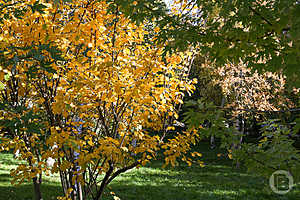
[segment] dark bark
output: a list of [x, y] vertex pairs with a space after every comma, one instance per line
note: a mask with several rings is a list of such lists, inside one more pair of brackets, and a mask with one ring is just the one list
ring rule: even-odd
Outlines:
[[107, 185], [109, 178], [110, 177], [112, 173], [114, 168], [112, 164], [111, 163], [108, 171], [107, 171], [105, 176], [101, 183], [100, 188], [97, 192], [96, 197], [95, 196], [94, 200], [100, 200], [103, 194], [104, 190]]
[[34, 177], [33, 180], [34, 190], [35, 200], [42, 200], [42, 196], [40, 188], [41, 183], [39, 179], [36, 177]]
[[105, 176], [103, 180], [102, 181], [99, 191], [97, 191], [96, 199], [95, 197], [94, 200], [100, 200], [104, 191], [105, 187], [115, 178], [122, 173], [126, 172], [126, 171], [131, 169], [135, 167], [140, 163], [138, 162], [136, 162], [126, 167], [120, 169], [113, 173], [113, 169], [114, 169], [113, 165], [110, 165], [110, 167]]
[[136, 162], [128, 166], [118, 170], [113, 174], [112, 175], [107, 182], [107, 185], [116, 177], [120, 174], [126, 172], [126, 171], [135, 167], [140, 163], [138, 162]]

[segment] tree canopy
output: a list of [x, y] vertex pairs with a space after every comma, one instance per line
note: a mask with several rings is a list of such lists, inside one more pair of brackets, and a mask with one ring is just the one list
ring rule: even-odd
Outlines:
[[299, 52], [300, 20], [299, 16], [300, 10], [300, 3], [296, 0], [285, 0], [281, 1], [265, 0], [260, 1], [254, 0], [247, 1], [243, 0], [218, 1], [194, 0], [179, 0], [171, 1], [170, 4], [172, 11], [166, 12], [167, 8], [164, 6], [162, 1], [138, 1], [137, 7], [131, 4], [124, 5], [126, 1], [116, 1], [131, 19], [138, 22], [148, 18], [153, 19], [160, 28], [159, 36], [156, 38], [160, 42], [170, 41], [165, 47], [165, 51], [172, 51], [180, 49], [184, 49], [191, 45], [199, 47], [202, 55], [206, 55], [217, 62], [223, 64], [229, 61], [236, 63], [242, 61], [252, 67], [261, 71], [265, 70], [270, 71], [283, 71], [288, 77], [293, 86], [299, 87]]

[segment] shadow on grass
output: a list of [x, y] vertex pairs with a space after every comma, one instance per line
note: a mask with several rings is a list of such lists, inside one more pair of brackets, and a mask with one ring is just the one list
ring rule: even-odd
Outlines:
[[[32, 184], [27, 183], [29, 184], [24, 184], [16, 186], [10, 186], [4, 187], [6, 186], [0, 186], [0, 199], [3, 200], [33, 200], [34, 198], [33, 188]], [[43, 197], [44, 200], [52, 200], [57, 199], [57, 196], [62, 195], [60, 191], [61, 191], [61, 188], [57, 185], [43, 183], [41, 188]]]
[[[290, 194], [282, 196], [271, 194], [266, 194], [263, 190], [251, 191], [247, 188], [233, 189], [229, 187], [221, 188], [217, 186], [208, 185], [204, 182], [198, 185], [192, 186], [188, 186], [160, 185], [156, 186], [152, 185], [125, 184], [115, 183], [110, 184], [111, 189], [106, 190], [105, 200], [113, 200], [113, 196], [109, 194], [109, 191], [113, 191], [122, 200], [156, 200], [160, 199], [173, 200], [278, 200], [299, 200], [299, 193]], [[0, 186], [0, 200], [29, 200], [33, 199], [32, 186], [31, 184], [12, 187], [4, 187]], [[44, 184], [42, 188], [43, 196], [43, 200], [53, 200], [60, 195], [60, 188], [61, 187], [49, 184]]]
[[[278, 200], [276, 199], [285, 200], [299, 200], [299, 193], [290, 194], [283, 196], [278, 195], [274, 194], [268, 194], [262, 190], [249, 190], [249, 188], [243, 188], [235, 189], [228, 187], [227, 188], [210, 185], [206, 185], [206, 183], [202, 183], [202, 186], [186, 186], [188, 187], [181, 186], [159, 185], [161, 186], [146, 185], [140, 186], [142, 185], [130, 184], [125, 185], [117, 184], [112, 184], [111, 189], [120, 199], [125, 200], [154, 200], [158, 199], [175, 200]], [[112, 199], [109, 195], [105, 195], [105, 200]]]
[[[158, 199], [177, 200], [278, 200], [300, 200], [300, 187], [294, 188], [292, 191], [285, 195], [278, 195], [269, 190], [268, 182], [261, 178], [237, 172], [229, 174], [215, 171], [216, 173], [203, 169], [203, 173], [199, 170], [191, 169], [192, 170], [180, 171], [177, 174], [175, 169], [171, 175], [161, 174], [152, 174], [135, 172], [122, 178], [116, 179], [110, 186], [110, 190], [112, 191], [123, 200], [139, 199], [140, 200], [154, 200]], [[112, 199], [107, 196], [106, 199]]]
[[12, 178], [11, 178], [9, 174], [0, 174], [0, 182], [10, 182]]

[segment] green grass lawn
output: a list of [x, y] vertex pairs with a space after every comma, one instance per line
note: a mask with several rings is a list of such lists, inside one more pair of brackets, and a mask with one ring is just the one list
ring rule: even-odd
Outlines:
[[[162, 162], [156, 161], [148, 166], [133, 170], [120, 176], [112, 182], [106, 192], [105, 199], [114, 199], [110, 193], [112, 191], [122, 200], [154, 200], [158, 199], [177, 200], [191, 200], [195, 199], [204, 200], [294, 200], [300, 200], [300, 186], [298, 185], [291, 190], [288, 194], [282, 195], [275, 194], [269, 189], [268, 180], [253, 174], [246, 173], [245, 169], [236, 169], [232, 166], [231, 161], [223, 157], [219, 158], [215, 155], [221, 151], [219, 150], [211, 151], [205, 143], [200, 147], [203, 155], [203, 159], [206, 164], [204, 168], [197, 166], [188, 167], [185, 163], [173, 168], [161, 169]], [[1, 153], [0, 156], [0, 200], [26, 200], [33, 199], [32, 185], [29, 183], [18, 186], [11, 186], [10, 183], [11, 178], [9, 174], [9, 170], [17, 166], [17, 162], [13, 160], [12, 154]], [[52, 199], [56, 199], [56, 196], [61, 195], [60, 183], [56, 175], [44, 180], [42, 188], [43, 196], [44, 200]]]

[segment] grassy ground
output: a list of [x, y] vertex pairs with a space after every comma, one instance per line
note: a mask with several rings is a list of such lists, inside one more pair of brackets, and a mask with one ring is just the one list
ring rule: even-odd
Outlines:
[[[269, 189], [268, 180], [264, 179], [253, 174], [246, 173], [244, 169], [237, 169], [233, 168], [231, 162], [224, 157], [219, 158], [215, 155], [221, 150], [210, 151], [207, 144], [203, 144], [201, 148], [206, 166], [203, 168], [196, 166], [189, 167], [183, 164], [173, 168], [161, 169], [161, 162], [155, 162], [149, 166], [136, 169], [122, 175], [115, 180], [106, 191], [105, 199], [114, 199], [109, 193], [112, 191], [122, 200], [154, 200], [158, 199], [177, 200], [256, 200], [300, 200], [300, 185], [296, 186], [292, 191], [285, 195], [279, 195], [275, 194]], [[30, 183], [17, 186], [11, 186], [10, 183], [11, 178], [9, 174], [9, 170], [15, 167], [17, 163], [14, 161], [11, 154], [2, 154], [0, 156], [0, 200], [27, 200], [32, 199], [32, 186]], [[54, 176], [44, 180], [42, 191], [44, 196], [44, 200], [52, 199], [61, 194], [60, 184], [58, 178]]]

